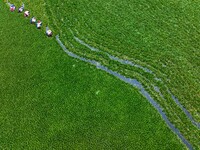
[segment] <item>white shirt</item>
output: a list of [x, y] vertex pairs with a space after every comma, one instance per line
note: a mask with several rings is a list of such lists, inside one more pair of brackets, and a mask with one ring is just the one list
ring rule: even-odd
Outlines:
[[41, 27], [42, 23], [42, 22], [38, 23], [37, 24], [37, 28]]
[[29, 11], [25, 11], [24, 14], [28, 16], [29, 16]]
[[21, 13], [23, 11], [23, 7], [20, 7], [19, 10]]
[[48, 30], [46, 31], [47, 35], [53, 34], [52, 33], [52, 31], [50, 30]]
[[31, 21], [35, 23], [36, 21], [35, 17], [34, 19], [33, 17]]

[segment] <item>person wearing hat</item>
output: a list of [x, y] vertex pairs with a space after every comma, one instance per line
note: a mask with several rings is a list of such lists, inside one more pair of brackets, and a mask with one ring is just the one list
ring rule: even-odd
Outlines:
[[39, 20], [36, 24], [37, 29], [41, 29], [42, 25], [42, 22]]
[[46, 28], [46, 34], [48, 37], [52, 37], [53, 33], [47, 26]]
[[36, 18], [34, 17], [32, 17], [30, 21], [31, 24], [35, 24], [36, 22]]
[[29, 11], [25, 11], [24, 14], [25, 17], [29, 17], [30, 13]]
[[10, 11], [13, 12], [14, 12], [16, 8], [14, 4], [10, 4]]
[[24, 10], [24, 3], [18, 10], [19, 13], [22, 13]]

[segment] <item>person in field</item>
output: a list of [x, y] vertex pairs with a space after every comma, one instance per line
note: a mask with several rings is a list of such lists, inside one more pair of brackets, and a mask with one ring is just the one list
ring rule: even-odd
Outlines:
[[41, 29], [42, 25], [42, 22], [39, 20], [36, 24], [37, 29]]
[[36, 22], [36, 18], [34, 17], [32, 17], [30, 21], [31, 24], [35, 24]]
[[29, 17], [30, 16], [30, 12], [29, 11], [25, 11], [24, 13], [24, 17]]
[[10, 11], [13, 12], [14, 12], [16, 8], [14, 4], [12, 4], [8, 3], [8, 4], [10, 7]]
[[21, 13], [24, 11], [24, 3], [20, 8], [19, 6], [18, 12]]
[[52, 37], [53, 33], [47, 26], [46, 28], [46, 34], [48, 37]]

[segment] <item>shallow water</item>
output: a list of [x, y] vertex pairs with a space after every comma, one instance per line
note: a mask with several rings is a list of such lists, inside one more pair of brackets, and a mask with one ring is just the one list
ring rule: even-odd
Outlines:
[[150, 95], [144, 88], [140, 82], [135, 79], [128, 78], [114, 71], [113, 71], [106, 67], [100, 64], [99, 62], [92, 60], [87, 59], [79, 56], [69, 51], [63, 44], [60, 40], [58, 35], [57, 34], [56, 39], [57, 41], [64, 51], [70, 56], [91, 64], [96, 66], [97, 68], [102, 70], [114, 76], [138, 89], [139, 89], [140, 93], [150, 102], [159, 113], [160, 114], [162, 118], [173, 132], [176, 134], [187, 147], [187, 148], [191, 150], [193, 149], [191, 144], [185, 138], [175, 126], [171, 123], [161, 107]]
[[150, 70], [146, 68], [132, 62], [128, 60], [121, 59], [115, 56], [113, 56], [107, 53], [107, 54], [111, 60], [114, 60], [120, 62], [122, 64], [124, 64], [136, 67], [137, 68], [142, 69], [142, 70], [151, 74], [152, 74], [154, 73]]
[[184, 109], [184, 107], [174, 95], [168, 90], [168, 92], [171, 96], [175, 103], [180, 107], [187, 117], [187, 118], [191, 119], [190, 120], [193, 124], [194, 125], [199, 129], [200, 129], [200, 123], [195, 121], [193, 117], [185, 107]]
[[89, 45], [83, 41], [78, 38], [79, 37], [74, 37], [75, 40], [79, 43], [85, 46], [91, 50], [92, 51], [94, 51], [99, 52], [100, 50]]
[[162, 99], [166, 100], [165, 99], [163, 95], [161, 92], [159, 87], [153, 85], [154, 90], [160, 95], [161, 98], [162, 96]]
[[[154, 75], [155, 77], [154, 79], [159, 82], [163, 82], [162, 81], [161, 79], [156, 77], [156, 74], [155, 74], [149, 69], [137, 64], [133, 63], [132, 61], [121, 59], [115, 56], [108, 54], [110, 53], [105, 53], [110, 59], [118, 62], [122, 64], [129, 65], [143, 70], [143, 71]], [[194, 125], [198, 128], [200, 128], [200, 123], [196, 122], [195, 121], [192, 116], [180, 103], [176, 97], [171, 94], [170, 94], [172, 98], [179, 107], [181, 107], [182, 110], [190, 120], [193, 124]], [[78, 37], [74, 36], [74, 39], [79, 43], [85, 46], [91, 50], [92, 51], [100, 52], [102, 51], [97, 48], [95, 48], [86, 43], [82, 40], [81, 41]], [[160, 96], [161, 97], [164, 99], [165, 99], [162, 93], [160, 92], [159, 87], [154, 87], [154, 91], [156, 91]], [[166, 67], [166, 65], [162, 64], [163, 67]], [[71, 32], [73, 33], [72, 30]]]
[[[104, 53], [112, 60], [117, 61], [121, 63], [122, 64], [128, 65], [141, 69], [146, 72], [151, 73], [149, 74], [153, 74], [154, 73], [150, 70], [146, 68], [141, 66], [141, 65], [136, 64], [128, 60], [121, 59], [115, 56], [108, 54], [110, 53]], [[79, 37], [74, 36], [74, 39], [79, 43], [82, 45], [83, 45], [90, 49], [91, 51], [102, 52], [102, 51], [97, 48], [95, 48], [86, 43], [78, 38]]]

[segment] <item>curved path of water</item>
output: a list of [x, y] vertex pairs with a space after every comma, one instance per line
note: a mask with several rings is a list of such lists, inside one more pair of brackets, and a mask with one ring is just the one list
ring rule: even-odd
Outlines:
[[[158, 78], [157, 79], [156, 74], [155, 74], [149, 69], [137, 64], [133, 63], [132, 61], [121, 59], [115, 56], [108, 54], [110, 53], [105, 53], [110, 59], [118, 62], [122, 64], [128, 65], [141, 69], [146, 72], [152, 74], [154, 74], [155, 78], [155, 80], [160, 80], [158, 81], [162, 80]], [[183, 107], [183, 106], [175, 96], [171, 94], [172, 93], [168, 91], [168, 92], [171, 96], [174, 102], [180, 107], [187, 117], [192, 123], [195, 126], [199, 129], [200, 129], [200, 123], [195, 121], [194, 119], [187, 109]], [[75, 36], [74, 37], [74, 38], [76, 41], [82, 45], [86, 46], [88, 48], [92, 51], [99, 52], [103, 52], [97, 48], [93, 47], [90, 45], [86, 43], [82, 40]], [[154, 90], [164, 99], [165, 99], [161, 92], [160, 92], [158, 87], [154, 86]], [[74, 33], [71, 30], [72, 34]]]
[[174, 95], [168, 90], [168, 92], [171, 96], [174, 101], [182, 110], [185, 114], [191, 121], [193, 124], [194, 125], [199, 129], [200, 129], [200, 123], [195, 121], [193, 117], [188, 111], [185, 107], [184, 109], [184, 107]]
[[[108, 54], [110, 53], [104, 53], [112, 60], [117, 61], [121, 63], [121, 64], [125, 64], [136, 67], [137, 68], [142, 69], [142, 70], [151, 74], [153, 74], [153, 72], [149, 69], [142, 66], [134, 63], [128, 60], [121, 59], [115, 56]], [[102, 52], [102, 51], [98, 49], [91, 46], [80, 39], [78, 37], [74, 36], [74, 39], [79, 43], [82, 45], [86, 46], [88, 48], [92, 51], [98, 52]]]
[[140, 90], [140, 92], [154, 107], [159, 113], [163, 119], [169, 127], [181, 140], [187, 147], [188, 149], [193, 150], [193, 148], [189, 141], [185, 139], [185, 138], [175, 126], [171, 123], [166, 115], [163, 111], [159, 104], [156, 102], [144, 88], [140, 82], [139, 82], [135, 79], [128, 78], [114, 71], [113, 71], [102, 65], [98, 62], [93, 60], [87, 59], [79, 56], [69, 51], [63, 44], [60, 40], [58, 35], [57, 34], [56, 39], [58, 43], [66, 53], [70, 56], [91, 64], [97, 67], [97, 68], [102, 70], [112, 75], [129, 84], [135, 87]]

